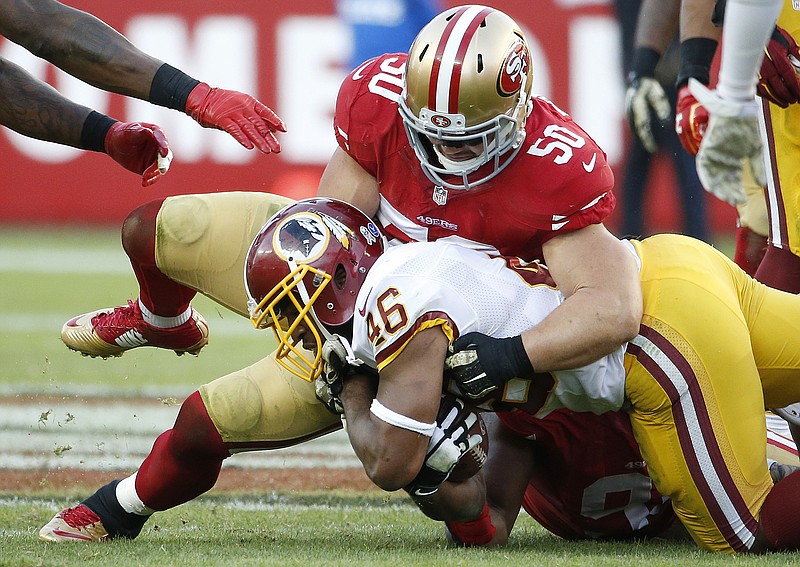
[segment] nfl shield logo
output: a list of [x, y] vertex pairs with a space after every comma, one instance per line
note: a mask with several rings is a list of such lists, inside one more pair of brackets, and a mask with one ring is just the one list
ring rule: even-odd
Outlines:
[[444, 206], [447, 201], [448, 191], [441, 186], [435, 186], [433, 192], [433, 200], [436, 204], [440, 206]]

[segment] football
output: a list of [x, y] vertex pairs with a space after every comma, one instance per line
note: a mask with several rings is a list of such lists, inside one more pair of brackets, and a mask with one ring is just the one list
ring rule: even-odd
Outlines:
[[451, 472], [447, 480], [455, 482], [462, 482], [478, 473], [487, 459], [489, 444], [485, 423], [475, 408], [468, 408], [475, 412], [478, 418], [475, 424], [470, 428], [470, 435], [477, 434], [482, 435], [482, 441], [468, 452], [464, 454]]

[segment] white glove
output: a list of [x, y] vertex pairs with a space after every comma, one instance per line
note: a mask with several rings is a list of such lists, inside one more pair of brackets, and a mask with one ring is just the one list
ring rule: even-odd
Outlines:
[[756, 182], [762, 186], [766, 185], [766, 176], [763, 153], [763, 147], [757, 120], [758, 104], [756, 100], [744, 102], [725, 100], [694, 79], [689, 79], [689, 90], [699, 103], [705, 107], [709, 114], [709, 121], [696, 158], [696, 164], [699, 178], [705, 189], [720, 199], [733, 205], [742, 204], [747, 200], [742, 185], [742, 171], [745, 164], [749, 165]]
[[639, 76], [631, 79], [625, 95], [625, 110], [634, 133], [648, 152], [653, 153], [658, 149], [653, 133], [653, 115], [662, 123], [655, 126], [667, 127], [671, 114], [671, 108], [668, 98], [661, 85], [654, 77]]

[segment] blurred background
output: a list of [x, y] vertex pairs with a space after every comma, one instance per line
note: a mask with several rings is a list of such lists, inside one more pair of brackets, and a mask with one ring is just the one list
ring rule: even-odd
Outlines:
[[[405, 2], [398, 0], [297, 0], [265, 3], [259, 0], [196, 0], [189, 3], [142, 0], [131, 4], [101, 0], [67, 0], [68, 4], [97, 15], [129, 38], [137, 47], [211, 84], [252, 93], [277, 112], [288, 125], [289, 132], [280, 136], [283, 153], [268, 156], [244, 150], [225, 133], [199, 129], [187, 115], [102, 91], [72, 78], [0, 36], [0, 53], [56, 87], [68, 97], [123, 120], [153, 122], [164, 127], [176, 156], [169, 174], [151, 188], [141, 189], [138, 179], [105, 156], [29, 139], [0, 127], [0, 153], [2, 159], [0, 227], [30, 229], [36, 226], [117, 228], [130, 210], [147, 201], [164, 195], [233, 190], [269, 191], [297, 198], [314, 195], [319, 175], [335, 146], [331, 118], [337, 90], [346, 73], [373, 47], [376, 54], [388, 51], [384, 42], [357, 35], [363, 22], [387, 27], [407, 25], [426, 5], [444, 8], [460, 2]], [[608, 226], [619, 234], [626, 204], [620, 188], [632, 139], [624, 116], [623, 43], [615, 3], [610, 0], [507, 0], [484, 2], [507, 12], [524, 27], [534, 56], [534, 90], [570, 113], [604, 148], [615, 171], [619, 204]], [[642, 180], [643, 202], [641, 209], [643, 234], [683, 230], [683, 213], [670, 156], [655, 154], [647, 180]], [[726, 241], [734, 231], [735, 210], [704, 193], [710, 239]], [[401, 33], [396, 44], [404, 43]]]

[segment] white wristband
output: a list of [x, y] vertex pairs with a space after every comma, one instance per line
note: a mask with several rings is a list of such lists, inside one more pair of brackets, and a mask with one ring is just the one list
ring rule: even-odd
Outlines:
[[435, 422], [430, 424], [418, 421], [393, 411], [387, 408], [374, 398], [369, 411], [379, 419], [391, 425], [418, 433], [427, 437], [431, 437], [436, 426]]

